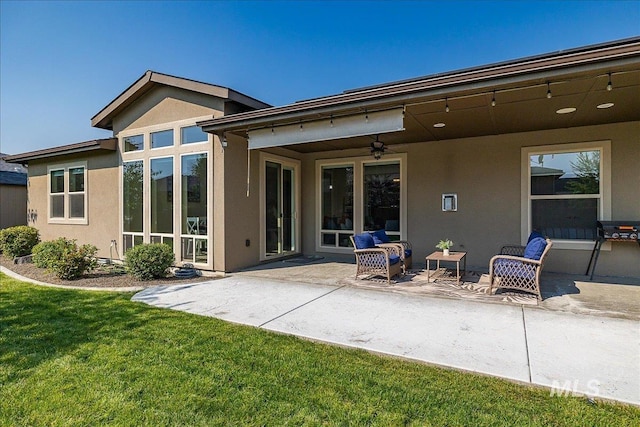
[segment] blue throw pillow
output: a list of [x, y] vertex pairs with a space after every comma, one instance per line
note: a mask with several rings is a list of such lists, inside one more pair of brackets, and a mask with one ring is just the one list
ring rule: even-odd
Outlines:
[[527, 244], [533, 240], [535, 238], [539, 237], [544, 238], [544, 236], [540, 233], [537, 231], [532, 231], [527, 241]]
[[378, 230], [372, 233], [371, 234], [376, 245], [379, 244], [388, 243], [391, 241], [390, 240], [385, 231], [385, 230], [381, 229], [383, 230]]
[[357, 249], [366, 249], [375, 247], [375, 245], [373, 237], [368, 233], [364, 233], [362, 234], [358, 234], [353, 237], [356, 248]]
[[400, 260], [401, 259], [400, 256], [396, 255], [390, 255], [389, 257], [389, 261], [390, 265], [394, 265], [397, 264]]
[[527, 245], [524, 252], [524, 257], [530, 259], [539, 260], [543, 253], [547, 243], [545, 239], [541, 237], [536, 237], [530, 241]]

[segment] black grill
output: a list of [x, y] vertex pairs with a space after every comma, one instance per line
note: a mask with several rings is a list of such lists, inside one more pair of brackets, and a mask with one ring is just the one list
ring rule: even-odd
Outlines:
[[595, 243], [587, 269], [586, 273], [588, 276], [591, 269], [590, 278], [592, 281], [602, 244], [607, 241], [614, 242], [637, 242], [640, 246], [640, 221], [597, 221], [597, 227], [598, 237]]

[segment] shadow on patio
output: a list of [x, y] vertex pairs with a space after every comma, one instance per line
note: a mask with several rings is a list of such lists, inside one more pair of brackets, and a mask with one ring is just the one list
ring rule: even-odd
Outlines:
[[369, 280], [355, 279], [355, 261], [352, 255], [329, 255], [300, 257], [274, 261], [240, 271], [233, 274], [294, 282], [363, 288], [380, 291], [449, 298], [469, 299], [487, 303], [520, 304], [549, 310], [640, 320], [640, 278], [628, 278], [595, 276], [593, 281], [588, 281], [588, 276], [543, 272], [541, 282], [543, 301], [539, 302], [535, 297], [515, 292], [501, 292], [492, 295], [488, 295], [488, 271], [469, 271], [463, 276], [461, 284], [457, 284], [447, 271], [436, 272], [435, 277], [427, 281], [424, 266], [418, 266], [388, 285], [385, 279], [373, 278]]

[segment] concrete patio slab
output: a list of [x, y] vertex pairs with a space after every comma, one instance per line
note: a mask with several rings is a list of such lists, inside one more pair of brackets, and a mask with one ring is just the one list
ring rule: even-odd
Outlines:
[[338, 290], [264, 325], [266, 329], [418, 360], [436, 364], [528, 382], [529, 378], [526, 345], [522, 331], [522, 313], [520, 307], [474, 304], [469, 302], [394, 294], [345, 287]]
[[283, 282], [239, 277], [229, 277], [199, 284], [183, 285], [167, 287], [152, 287], [136, 294], [131, 300], [142, 302], [159, 307], [168, 308], [218, 318], [232, 322], [255, 326], [259, 326], [298, 307], [335, 290], [337, 286], [317, 285], [307, 284], [303, 286], [287, 285]]
[[556, 388], [559, 393], [576, 393], [609, 398], [636, 404], [640, 404], [640, 322], [632, 320], [579, 315], [569, 313], [551, 312], [525, 308], [524, 312], [531, 370], [531, 379], [532, 383]]

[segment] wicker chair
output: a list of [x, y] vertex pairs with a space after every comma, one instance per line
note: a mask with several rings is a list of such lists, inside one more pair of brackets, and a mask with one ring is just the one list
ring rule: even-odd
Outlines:
[[409, 241], [403, 240], [391, 241], [387, 235], [385, 230], [381, 229], [370, 233], [372, 236], [377, 247], [387, 247], [398, 248], [393, 251], [401, 256], [403, 272], [405, 272], [412, 267], [412, 246]]
[[379, 276], [386, 277], [388, 283], [391, 284], [391, 278], [402, 273], [402, 263], [400, 255], [397, 253], [398, 249], [397, 245], [386, 247], [376, 247], [370, 234], [364, 233], [359, 235], [349, 236], [353, 245], [356, 259], [357, 269], [355, 277], [357, 280], [360, 275]]
[[[534, 237], [522, 251], [522, 256], [500, 254], [491, 258], [490, 263], [490, 283], [489, 292], [491, 293], [493, 288], [500, 289], [498, 288], [519, 290], [535, 294], [539, 300], [542, 300], [540, 288], [540, 275], [542, 271], [545, 259], [553, 244], [550, 239], [541, 237]], [[500, 252], [516, 253], [516, 246], [507, 246]]]

